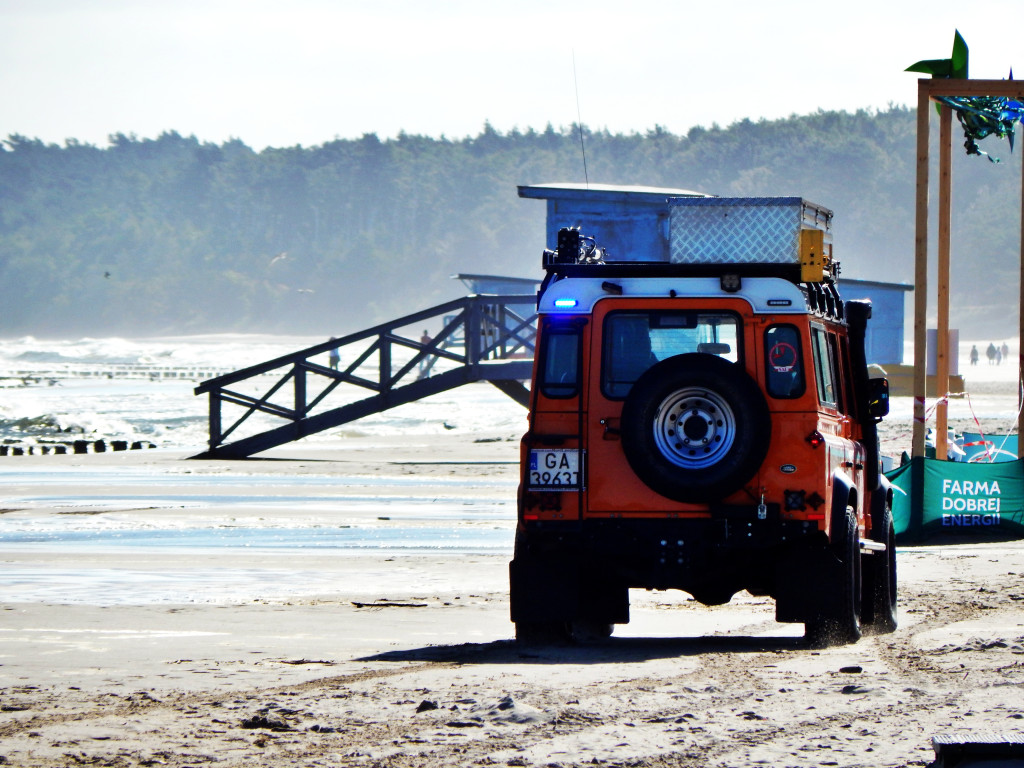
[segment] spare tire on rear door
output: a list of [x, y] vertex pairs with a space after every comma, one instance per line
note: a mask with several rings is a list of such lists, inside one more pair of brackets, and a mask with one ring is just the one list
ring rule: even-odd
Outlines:
[[621, 435], [624, 452], [632, 469], [647, 486], [661, 495], [680, 502], [709, 502], [730, 495], [753, 477], [766, 456], [771, 432], [771, 422], [767, 404], [757, 384], [740, 365], [710, 354], [690, 353], [669, 358], [651, 367], [635, 382], [624, 404], [621, 421]]

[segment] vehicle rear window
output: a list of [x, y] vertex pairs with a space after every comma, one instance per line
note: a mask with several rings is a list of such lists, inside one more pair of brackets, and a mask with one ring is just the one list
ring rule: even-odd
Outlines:
[[806, 389], [804, 368], [799, 331], [794, 325], [774, 325], [767, 329], [764, 336], [766, 389], [769, 395], [775, 398], [788, 399], [800, 397]]
[[682, 311], [678, 312], [664, 311], [648, 312], [624, 311], [609, 313], [604, 322], [602, 360], [602, 391], [607, 398], [621, 399], [627, 396], [633, 384], [644, 372], [659, 361], [685, 353], [700, 353], [716, 355], [732, 362], [739, 361], [739, 316], [724, 312]]
[[560, 328], [552, 327], [547, 330], [541, 352], [542, 357], [540, 369], [540, 389], [543, 395], [550, 398], [570, 398], [578, 395], [578, 384], [580, 365], [580, 334], [578, 329], [574, 327]]

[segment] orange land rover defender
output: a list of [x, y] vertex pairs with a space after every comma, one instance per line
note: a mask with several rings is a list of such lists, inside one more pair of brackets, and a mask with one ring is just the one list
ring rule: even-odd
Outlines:
[[614, 624], [629, 622], [629, 588], [681, 589], [706, 605], [723, 604], [740, 590], [774, 598], [779, 622], [803, 622], [813, 644], [856, 642], [864, 628], [886, 633], [896, 627], [896, 569], [890, 486], [881, 473], [876, 424], [889, 410], [886, 379], [869, 379], [864, 347], [870, 303], [841, 300], [836, 287], [838, 268], [831, 255], [831, 212], [798, 198], [687, 198], [672, 201], [669, 229], [671, 262], [612, 261], [575, 227], [559, 231], [557, 250], [544, 252], [545, 278], [538, 297], [539, 329], [528, 430], [523, 439], [515, 553], [510, 565], [511, 617], [519, 640], [608, 637]]

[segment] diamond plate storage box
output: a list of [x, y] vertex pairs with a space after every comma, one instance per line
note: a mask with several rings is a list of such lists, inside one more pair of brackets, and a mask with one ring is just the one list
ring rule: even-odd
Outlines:
[[820, 230], [824, 246], [831, 253], [831, 210], [796, 197], [776, 197], [771, 198], [675, 198], [670, 201], [670, 226], [669, 241], [670, 262], [693, 264], [731, 264], [742, 263], [801, 264], [801, 230]]

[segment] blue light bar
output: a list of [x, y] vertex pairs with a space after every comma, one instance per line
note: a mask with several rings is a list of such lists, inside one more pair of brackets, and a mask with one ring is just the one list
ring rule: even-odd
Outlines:
[[554, 306], [558, 308], [572, 308], [576, 307], [578, 303], [576, 299], [570, 298], [563, 298], [554, 300]]

